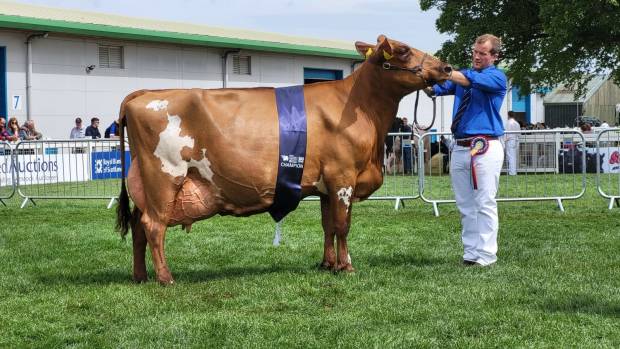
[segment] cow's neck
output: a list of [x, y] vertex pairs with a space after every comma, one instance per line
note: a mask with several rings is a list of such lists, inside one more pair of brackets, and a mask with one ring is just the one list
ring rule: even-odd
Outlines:
[[347, 104], [353, 106], [368, 117], [371, 122], [376, 125], [377, 132], [381, 137], [385, 137], [397, 113], [399, 104], [403, 97], [412, 92], [412, 89], [406, 89], [392, 81], [390, 74], [395, 74], [391, 71], [385, 71], [380, 67], [366, 62], [357, 70], [345, 79], [345, 85], [349, 90], [349, 100]]

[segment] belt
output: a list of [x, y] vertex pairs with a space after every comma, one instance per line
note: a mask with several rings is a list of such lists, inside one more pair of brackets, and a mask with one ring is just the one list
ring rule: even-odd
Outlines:
[[[456, 143], [458, 146], [467, 147], [471, 147], [471, 141], [476, 137], [473, 137], [470, 139], [457, 140]], [[491, 136], [487, 136], [489, 137], [484, 137], [488, 140], [497, 140], [498, 138], [499, 137]]]

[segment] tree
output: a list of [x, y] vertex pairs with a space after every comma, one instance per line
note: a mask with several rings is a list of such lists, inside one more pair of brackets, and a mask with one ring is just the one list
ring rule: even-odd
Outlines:
[[560, 83], [576, 86], [578, 95], [585, 93], [585, 86], [593, 74], [611, 74], [616, 84], [620, 84], [620, 0], [462, 0], [419, 0], [423, 11], [436, 8], [442, 13], [436, 22], [438, 32], [452, 34], [452, 38], [445, 42], [437, 53], [440, 58], [454, 65], [463, 67], [471, 65], [471, 46], [478, 35], [485, 33], [492, 33], [502, 39], [503, 50], [499, 60], [507, 67], [507, 76], [520, 86], [522, 92], [527, 94], [536, 88], [553, 87]]

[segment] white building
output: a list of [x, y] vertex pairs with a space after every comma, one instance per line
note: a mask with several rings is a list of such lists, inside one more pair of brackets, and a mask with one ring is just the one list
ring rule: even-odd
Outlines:
[[[28, 118], [35, 120], [37, 127], [46, 137], [58, 139], [67, 138], [76, 118], [81, 117], [87, 126], [91, 117], [100, 117], [100, 132], [116, 119], [120, 102], [131, 91], [142, 89], [194, 88], [249, 87], [269, 86], [274, 87], [297, 85], [316, 80], [340, 79], [349, 75], [362, 59], [355, 50], [354, 43], [293, 37], [275, 34], [216, 28], [199, 25], [152, 20], [12, 3], [0, 0], [0, 87], [4, 89], [0, 95], [0, 116], [16, 116], [21, 123]], [[450, 131], [453, 97], [442, 97], [437, 99], [437, 118], [434, 129]], [[418, 112], [419, 124], [429, 125], [432, 115], [432, 101], [421, 93]], [[398, 115], [413, 120], [415, 93], [403, 99]], [[501, 111], [505, 120], [509, 108], [505, 102]], [[375, 38], [360, 38], [361, 41], [374, 42]]]

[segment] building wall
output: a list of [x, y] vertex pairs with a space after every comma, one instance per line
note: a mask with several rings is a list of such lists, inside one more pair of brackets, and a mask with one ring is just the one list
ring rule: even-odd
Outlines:
[[619, 125], [618, 114], [616, 111], [616, 104], [620, 103], [620, 87], [613, 83], [612, 79], [608, 79], [588, 100], [584, 102], [584, 115], [594, 116], [598, 118], [602, 121], [606, 121], [611, 125]]

